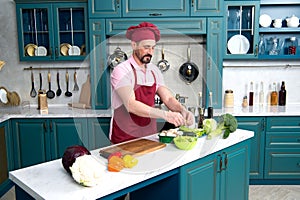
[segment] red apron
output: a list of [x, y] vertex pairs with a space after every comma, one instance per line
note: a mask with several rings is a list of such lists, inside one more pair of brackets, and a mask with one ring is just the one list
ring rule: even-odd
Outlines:
[[[114, 110], [111, 139], [112, 143], [118, 143], [129, 140], [137, 138], [146, 136], [157, 132], [157, 128], [156, 119], [147, 117], [141, 117], [131, 113], [127, 111], [124, 105], [121, 105], [120, 107]], [[149, 106], [154, 107], [154, 100], [156, 92], [156, 79], [152, 70], [151, 72], [154, 78], [154, 84], [151, 86], [137, 85], [137, 76], [135, 68], [131, 65], [133, 70], [135, 79], [134, 90], [136, 100], [148, 105]]]

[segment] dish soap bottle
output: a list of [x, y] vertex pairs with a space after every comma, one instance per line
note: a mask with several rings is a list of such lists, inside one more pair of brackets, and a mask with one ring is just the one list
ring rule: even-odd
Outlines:
[[278, 94], [276, 90], [276, 84], [274, 81], [273, 86], [273, 91], [271, 93], [271, 106], [279, 105], [278, 104]]
[[209, 99], [208, 114], [208, 118], [213, 118], [213, 111], [212, 96], [212, 92], [210, 92], [209, 95]]
[[285, 106], [286, 104], [286, 94], [285, 83], [286, 82], [282, 81], [281, 90], [280, 88], [279, 95], [279, 105], [281, 106]]

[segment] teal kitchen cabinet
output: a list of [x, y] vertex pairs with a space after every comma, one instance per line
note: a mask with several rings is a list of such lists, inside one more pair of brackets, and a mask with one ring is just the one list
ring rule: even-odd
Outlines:
[[106, 66], [107, 61], [106, 54], [107, 54], [106, 49], [105, 20], [103, 19], [89, 19], [89, 31], [90, 35], [89, 40], [91, 49], [90, 52], [90, 66], [91, 96], [91, 104], [94, 109], [106, 109], [110, 107], [111, 98], [110, 89], [110, 69]]
[[29, 119], [11, 119], [14, 151], [14, 161], [15, 169], [21, 168], [59, 158], [62, 156], [65, 150], [68, 146], [75, 145], [84, 145], [84, 146], [88, 144], [87, 133], [87, 122], [85, 118], [74, 118], [52, 119], [33, 118]]
[[11, 181], [9, 179], [8, 172], [13, 169], [13, 161], [12, 157], [13, 149], [11, 134], [9, 130], [9, 121], [5, 121], [5, 122], [0, 123], [0, 169], [0, 197], [6, 193], [13, 185]]
[[34, 3], [20, 3], [17, 0], [16, 7], [16, 11], [18, 34], [19, 54], [20, 61], [52, 61], [57, 60], [61, 61], [66, 60], [84, 60], [87, 53], [88, 46], [87, 29], [88, 31], [87, 22], [87, 3], [78, 2], [52, 3], [51, 2], [45, 3], [36, 2]]
[[150, 1], [128, 0], [92, 0], [88, 2], [89, 18], [110, 18], [133, 17], [148, 17], [152, 18], [163, 17], [180, 17], [201, 16], [205, 17], [210, 16], [223, 16], [223, 0], [169, 0], [165, 1], [155, 0]]
[[90, 0], [89, 3], [89, 18], [96, 18], [129, 17], [167, 17], [176, 16], [178, 17], [189, 16], [190, 10], [190, 0], [185, 0], [159, 1], [161, 0], [144, 1], [142, 2], [138, 0]]
[[223, 26], [223, 19], [219, 17], [211, 17], [207, 19], [207, 47], [206, 66], [207, 64], [206, 71], [206, 87], [207, 85], [206, 94], [206, 102], [209, 102], [209, 92], [213, 92], [213, 108], [221, 108], [222, 106], [222, 69], [222, 51], [223, 47], [222, 46], [223, 36], [222, 32]]
[[[266, 59], [264, 60], [273, 59], [289, 59], [287, 60], [295, 59], [299, 59], [300, 53], [300, 48], [299, 44], [300, 36], [300, 31], [299, 27], [296, 22], [296, 27], [289, 27], [285, 18], [289, 18], [293, 15], [299, 17], [300, 9], [300, 2], [295, 0], [286, 1], [278, 0], [274, 1], [268, 0], [260, 0], [260, 15], [264, 14], [269, 16], [272, 21], [268, 24], [264, 24], [260, 25], [259, 32], [261, 38], [262, 38], [264, 50], [259, 51], [259, 59]], [[275, 28], [272, 22], [276, 19], [282, 19], [282, 26]], [[290, 46], [294, 46], [295, 52], [289, 51]]]
[[89, 141], [89, 150], [97, 149], [100, 148], [111, 145], [111, 143], [109, 139], [110, 123], [110, 119], [112, 118], [88, 118], [88, 129], [89, 137], [88, 135]]
[[259, 1], [225, 1], [225, 11], [226, 15], [225, 18], [226, 20], [224, 32], [225, 36], [224, 44], [226, 47], [224, 50], [224, 59], [258, 59], [258, 40], [259, 36], [258, 32], [259, 26], [259, 10], [260, 6]]
[[180, 199], [196, 200], [202, 197], [207, 200], [235, 200], [248, 199], [249, 178], [250, 152], [250, 139], [234, 146], [225, 149], [183, 166], [180, 169]]
[[191, 3], [191, 16], [223, 16], [224, 2], [223, 0], [192, 0]]
[[266, 136], [266, 141], [265, 164], [265, 173], [264, 175], [266, 179], [276, 179], [295, 180], [299, 185], [300, 173], [300, 151], [299, 153], [300, 145], [300, 117], [267, 117]]
[[121, 0], [89, 0], [88, 3], [88, 10], [89, 18], [98, 18], [117, 17], [121, 17]]
[[263, 117], [237, 117], [238, 123], [238, 128], [253, 131], [255, 133], [253, 138], [251, 138], [251, 146], [250, 167], [250, 179], [263, 179], [264, 171], [264, 163], [265, 135], [264, 129], [265, 123], [265, 118]]

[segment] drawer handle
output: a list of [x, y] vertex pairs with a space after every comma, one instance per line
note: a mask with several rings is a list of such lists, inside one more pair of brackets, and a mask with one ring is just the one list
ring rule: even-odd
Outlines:
[[161, 16], [163, 14], [159, 13], [150, 13], [149, 16]]

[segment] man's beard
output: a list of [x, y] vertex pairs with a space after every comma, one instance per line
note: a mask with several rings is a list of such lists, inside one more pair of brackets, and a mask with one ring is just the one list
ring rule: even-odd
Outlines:
[[147, 54], [141, 57], [139, 57], [140, 62], [144, 64], [146, 64], [150, 63], [152, 56], [151, 54]]

